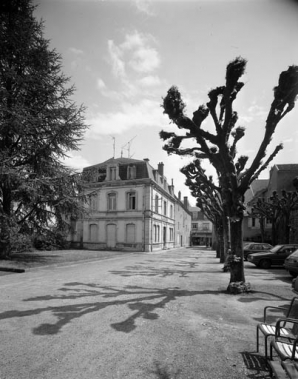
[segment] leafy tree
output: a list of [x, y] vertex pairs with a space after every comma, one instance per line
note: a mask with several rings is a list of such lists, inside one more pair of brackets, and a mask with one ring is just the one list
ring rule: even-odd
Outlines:
[[75, 89], [69, 83], [69, 79], [61, 71], [61, 57], [56, 51], [49, 48], [49, 41], [43, 38], [43, 23], [35, 20], [33, 14], [35, 7], [31, 5], [31, 0], [2, 0], [0, 8], [0, 131], [0, 253], [2, 258], [9, 256], [12, 250], [20, 248], [20, 244], [15, 247], [16, 236], [20, 236], [25, 245], [36, 235], [42, 236], [46, 234], [48, 238], [59, 239], [66, 229], [69, 220], [63, 215], [74, 216], [81, 211], [80, 202], [77, 201], [80, 190], [80, 176], [60, 162], [69, 151], [78, 149], [86, 127], [84, 123], [84, 106], [77, 107], [71, 99]]
[[[282, 147], [282, 145], [277, 146], [267, 160], [263, 161], [266, 156], [266, 149], [271, 140], [277, 125], [284, 116], [293, 109], [298, 91], [298, 66], [292, 66], [280, 74], [278, 85], [274, 89], [274, 99], [271, 105], [265, 126], [265, 132], [258, 150], [249, 167], [246, 168], [248, 156], [237, 156], [237, 143], [245, 136], [245, 128], [241, 126], [236, 126], [238, 118], [237, 112], [233, 110], [233, 104], [244, 83], [239, 80], [245, 71], [246, 61], [239, 56], [227, 65], [225, 85], [211, 90], [208, 95], [210, 100], [206, 105], [200, 105], [191, 118], [187, 117], [185, 113], [185, 104], [177, 87], [171, 87], [163, 101], [164, 113], [168, 115], [170, 119], [184, 134], [179, 134], [161, 131], [159, 136], [167, 142], [163, 147], [169, 154], [190, 155], [198, 159], [207, 159], [215, 168], [218, 175], [218, 180], [224, 206], [230, 221], [231, 243], [230, 271], [231, 275], [228, 290], [234, 291], [235, 286], [245, 290], [245, 281], [243, 259], [242, 232], [242, 223], [244, 212], [244, 195], [249, 186], [269, 164]], [[215, 128], [214, 134], [202, 128], [202, 123], [210, 114]], [[185, 140], [192, 140], [196, 143], [192, 147], [180, 147]]]

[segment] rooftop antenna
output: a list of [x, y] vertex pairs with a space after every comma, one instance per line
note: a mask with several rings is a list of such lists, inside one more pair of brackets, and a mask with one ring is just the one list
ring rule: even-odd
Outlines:
[[115, 137], [113, 136], [110, 137], [113, 139], [113, 158], [115, 158]]
[[122, 146], [121, 151], [121, 158], [123, 154], [123, 149], [126, 150], [127, 150], [128, 154], [128, 158], [129, 158], [133, 157], [130, 154], [130, 149], [132, 141], [137, 137], [137, 135], [135, 136], [129, 141], [124, 145]]

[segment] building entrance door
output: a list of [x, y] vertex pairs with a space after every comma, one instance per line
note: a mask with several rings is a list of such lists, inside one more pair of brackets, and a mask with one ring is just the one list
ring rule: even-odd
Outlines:
[[107, 247], [110, 248], [115, 248], [116, 246], [116, 225], [114, 224], [108, 224], [107, 227]]
[[167, 243], [166, 238], [167, 238], [166, 227], [163, 227], [163, 246], [165, 249], [166, 245], [166, 241]]

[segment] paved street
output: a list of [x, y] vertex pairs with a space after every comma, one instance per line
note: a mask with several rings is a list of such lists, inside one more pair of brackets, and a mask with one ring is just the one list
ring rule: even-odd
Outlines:
[[0, 277], [0, 298], [1, 304], [0, 319], [1, 353], [0, 379], [94, 379], [143, 379], [250, 378], [268, 378], [261, 361], [255, 354], [255, 326], [262, 318], [263, 307], [270, 304], [283, 305], [292, 297], [291, 278], [283, 269], [259, 270], [247, 262], [246, 277], [255, 290], [251, 293], [233, 296], [224, 293], [229, 281], [229, 273], [223, 273], [220, 264], [213, 251], [206, 251], [195, 248], [188, 248], [155, 253], [132, 254], [103, 260], [37, 269], [21, 274], [4, 275]]

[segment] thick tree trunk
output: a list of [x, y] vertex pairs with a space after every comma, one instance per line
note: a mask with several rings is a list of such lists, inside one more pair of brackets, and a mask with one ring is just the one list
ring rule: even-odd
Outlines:
[[238, 220], [240, 221], [235, 221], [230, 223], [231, 233], [231, 252], [232, 258], [230, 264], [230, 269], [231, 273], [230, 282], [244, 282], [245, 280], [244, 274], [243, 253], [243, 249], [242, 226], [242, 220]]
[[229, 252], [230, 244], [230, 237], [229, 222], [227, 217], [225, 216], [223, 216], [223, 254], [220, 261], [221, 263], [225, 263], [227, 260]]

